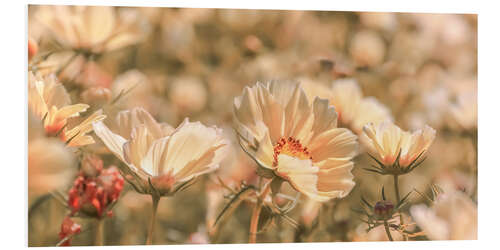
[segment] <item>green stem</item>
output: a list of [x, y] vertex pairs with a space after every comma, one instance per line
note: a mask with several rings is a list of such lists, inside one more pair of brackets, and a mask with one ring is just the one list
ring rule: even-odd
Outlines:
[[265, 198], [269, 193], [271, 189], [271, 185], [270, 185], [272, 181], [269, 181], [261, 192], [257, 199], [256, 203], [253, 209], [251, 219], [249, 233], [249, 243], [256, 243], [256, 239], [258, 227], [258, 223], [260, 215], [261, 210], [263, 205], [263, 201]]
[[[394, 175], [394, 182], [396, 198], [398, 204], [399, 204], [401, 200], [400, 196], [399, 187], [398, 181], [399, 183], [398, 177], [399, 177], [398, 175]], [[400, 222], [400, 226], [402, 226], [404, 225], [404, 221], [403, 216], [401, 210], [401, 209], [398, 210], [399, 214]], [[403, 233], [403, 237], [406, 242], [408, 239], [408, 238], [406, 234], [407, 233]]]
[[389, 226], [387, 220], [384, 220], [384, 227], [389, 240], [392, 241], [393, 241], [393, 239], [389, 229]]
[[103, 246], [104, 244], [104, 233], [105, 235], [104, 226], [104, 219], [97, 219], [96, 223], [96, 227], [95, 244], [97, 246]]
[[152, 245], [152, 242], [154, 229], [156, 217], [158, 205], [161, 197], [156, 195], [152, 195], [152, 203], [153, 201], [152, 208], [152, 213], [151, 217], [150, 226], [148, 233], [147, 239], [146, 241], [146, 245]]

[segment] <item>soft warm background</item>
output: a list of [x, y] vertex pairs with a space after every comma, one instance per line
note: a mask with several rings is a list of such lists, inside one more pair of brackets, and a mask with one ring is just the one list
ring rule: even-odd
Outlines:
[[[154, 243], [162, 244], [207, 242], [214, 218], [227, 201], [223, 196], [228, 193], [217, 185], [216, 175], [232, 186], [238, 186], [240, 182], [255, 183], [254, 164], [239, 148], [231, 127], [233, 98], [241, 93], [244, 86], [266, 79], [301, 79], [328, 86], [336, 79], [346, 77], [356, 78], [365, 96], [373, 96], [390, 108], [396, 124], [405, 129], [416, 129], [428, 124], [437, 130], [437, 137], [424, 164], [409, 175], [401, 177], [403, 194], [414, 189], [429, 194], [429, 184], [448, 185], [461, 190], [476, 201], [477, 128], [464, 128], [464, 122], [453, 115], [452, 108], [467, 96], [477, 96], [477, 15], [300, 11], [234, 10], [154, 8], [120, 8], [118, 12], [134, 12], [129, 21], [137, 22], [140, 42], [102, 55], [89, 61], [78, 57], [59, 76], [75, 102], [89, 103], [93, 110], [103, 108], [108, 117], [106, 121], [111, 127], [117, 111], [137, 106], [145, 107], [157, 120], [176, 126], [188, 115], [191, 120], [221, 126], [233, 143], [233, 151], [218, 171], [175, 197], [161, 200]], [[319, 210], [319, 223], [313, 231], [307, 230], [311, 212], [303, 201], [290, 216], [305, 226], [298, 231], [280, 220], [258, 239], [265, 242], [386, 240], [383, 229], [365, 233], [365, 227], [351, 208], [358, 207], [361, 194], [372, 202], [379, 199], [382, 185], [390, 186], [391, 179], [367, 173], [361, 169], [372, 163], [364, 154], [356, 158], [354, 171], [356, 186], [346, 199], [329, 202]], [[137, 194], [127, 185], [114, 210], [114, 216], [106, 220], [106, 245], [144, 244], [151, 206], [150, 197]], [[58, 242], [57, 234], [66, 211], [55, 199], [47, 199], [29, 218], [29, 246], [53, 245]], [[246, 243], [251, 207], [243, 204], [221, 230], [217, 243]], [[40, 6], [29, 6], [28, 35], [39, 44], [40, 53], [58, 49], [53, 35], [36, 17]], [[133, 89], [112, 105], [102, 104], [85, 91], [97, 86], [108, 88], [114, 98], [123, 90]], [[94, 237], [92, 220], [80, 220], [83, 232], [74, 238], [73, 245], [92, 245]], [[106, 165], [121, 164], [112, 156], [105, 153], [100, 140], [85, 149], [90, 151], [102, 152]], [[55, 54], [47, 58], [48, 63], [66, 61], [68, 56]], [[418, 195], [412, 195], [412, 204], [429, 202]], [[38, 195], [30, 195], [30, 204], [38, 199]], [[472, 110], [477, 110], [474, 100]]]

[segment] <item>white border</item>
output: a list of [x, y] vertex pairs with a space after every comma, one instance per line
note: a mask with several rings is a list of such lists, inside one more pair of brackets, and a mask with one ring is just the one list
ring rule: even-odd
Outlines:
[[[217, 0], [203, 1], [134, 1], [127, 0], [115, 1], [22, 1], [12, 4], [4, 4], [1, 9], [2, 41], [1, 65], [1, 121], [0, 151], [2, 156], [0, 190], [0, 236], [2, 247], [9, 249], [23, 248], [27, 246], [26, 217], [27, 212], [26, 205], [27, 168], [26, 152], [27, 148], [26, 123], [26, 58], [27, 30], [26, 26], [27, 4], [68, 4], [91, 5], [141, 6], [233, 8], [333, 10], [448, 13], [479, 13], [479, 144], [479, 241], [468, 241], [393, 243], [320, 243], [306, 244], [210, 245], [196, 246], [190, 245], [168, 246], [158, 246], [153, 248], [206, 249], [254, 249], [260, 247], [282, 249], [302, 249], [311, 248], [334, 249], [452, 249], [491, 248], [499, 245], [497, 233], [500, 223], [498, 214], [499, 208], [497, 179], [500, 174], [497, 156], [499, 136], [498, 132], [499, 124], [498, 98], [499, 88], [498, 71], [499, 49], [498, 18], [500, 14], [493, 4], [489, 5], [479, 1], [353, 1], [333, 1], [329, 2], [312, 0], [291, 2], [251, 1], [221, 1]], [[120, 249], [136, 249], [136, 247], [120, 247]], [[149, 247], [138, 247], [143, 250]]]

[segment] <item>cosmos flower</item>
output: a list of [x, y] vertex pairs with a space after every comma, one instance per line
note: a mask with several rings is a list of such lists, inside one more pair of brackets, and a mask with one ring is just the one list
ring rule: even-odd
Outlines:
[[415, 131], [412, 133], [402, 130], [397, 126], [391, 122], [383, 122], [377, 126], [372, 123], [365, 125], [363, 134], [367, 136], [366, 145], [371, 156], [379, 163], [381, 170], [384, 174], [403, 174], [412, 170], [420, 164], [418, 160], [423, 158], [423, 156], [434, 140], [436, 132], [433, 128], [426, 126], [423, 129]]
[[414, 205], [410, 208], [410, 212], [416, 223], [424, 232], [429, 239], [434, 240], [473, 240], [477, 239], [477, 205], [465, 194], [459, 191], [453, 191], [449, 191], [439, 195], [433, 205], [429, 207], [423, 204]]
[[144, 30], [147, 30], [147, 25], [141, 22], [136, 11], [129, 9], [122, 9], [118, 10], [110, 6], [40, 6], [35, 15], [36, 20], [42, 24], [59, 43], [65, 47], [77, 50], [83, 50], [87, 52], [96, 53], [118, 49], [137, 43], [143, 39], [144, 35]]
[[149, 113], [140, 107], [135, 109], [120, 112], [117, 117], [119, 131], [115, 133], [109, 130], [107, 126], [100, 122], [94, 124], [94, 130], [111, 152], [126, 164], [121, 169], [127, 179], [140, 193], [153, 194], [161, 196], [172, 195], [186, 185], [197, 176], [213, 171], [219, 167], [219, 163], [224, 157], [227, 150], [228, 143], [222, 136], [222, 131], [215, 127], [207, 127], [199, 122], [190, 122], [187, 118], [175, 130], [170, 125], [157, 123]]
[[363, 97], [362, 91], [357, 83], [354, 79], [341, 79], [334, 81], [330, 88], [310, 79], [304, 79], [303, 85], [305, 92], [309, 99], [312, 99], [317, 96], [323, 98], [328, 99], [330, 104], [334, 106], [338, 115], [339, 125], [348, 127], [357, 134], [361, 134], [364, 125], [370, 122], [377, 123], [387, 120], [392, 120], [392, 118], [390, 110], [373, 97]]
[[101, 110], [96, 111], [82, 122], [68, 130], [68, 119], [80, 116], [80, 114], [86, 111], [90, 106], [86, 104], [76, 104], [70, 105], [71, 101], [69, 95], [66, 91], [63, 85], [59, 83], [54, 75], [50, 75], [42, 77], [36, 76], [30, 72], [29, 75], [28, 101], [28, 106], [32, 113], [42, 121], [47, 136], [58, 137], [70, 147], [81, 146], [94, 143], [93, 138], [87, 134], [92, 131], [92, 122], [101, 121], [106, 117]]
[[328, 100], [316, 98], [310, 103], [298, 82], [272, 81], [267, 83], [258, 83], [251, 87], [245, 87], [242, 96], [236, 97], [234, 101], [234, 110], [235, 126], [242, 147], [259, 165], [258, 171], [259, 175], [269, 178], [277, 177], [290, 183], [296, 190], [317, 201], [326, 201], [333, 198], [346, 196], [355, 185], [351, 171], [353, 167], [352, 157], [356, 154], [358, 144], [355, 135], [346, 128], [337, 128], [337, 114], [333, 106], [328, 105]]

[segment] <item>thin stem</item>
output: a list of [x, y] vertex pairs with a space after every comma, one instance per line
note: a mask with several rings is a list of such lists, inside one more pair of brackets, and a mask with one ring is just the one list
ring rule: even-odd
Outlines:
[[263, 203], [264, 198], [266, 197], [271, 189], [270, 189], [272, 180], [266, 184], [266, 185], [261, 193], [257, 198], [257, 201], [253, 209], [252, 214], [251, 220], [250, 224], [249, 243], [256, 243], [256, 238], [258, 226], [258, 223]]
[[394, 241], [390, 232], [389, 227], [387, 220], [384, 220], [384, 227], [389, 240], [392, 241]]
[[[398, 175], [394, 175], [394, 183], [396, 198], [398, 204], [399, 204], [401, 200], [400, 196], [399, 187], [398, 181], [399, 183], [398, 177], [399, 177]], [[399, 211], [400, 225], [402, 226], [404, 225], [404, 221], [403, 216], [400, 208]], [[408, 238], [406, 234], [407, 233], [403, 233], [403, 237], [406, 242], [408, 239]]]
[[97, 219], [96, 223], [96, 227], [95, 244], [97, 246], [103, 246], [104, 244], [104, 233], [105, 235], [104, 226], [104, 219]]
[[152, 195], [152, 203], [153, 201], [152, 208], [152, 213], [151, 217], [150, 226], [148, 233], [147, 239], [146, 241], [146, 245], [152, 245], [152, 242], [154, 229], [156, 217], [159, 201], [161, 197], [157, 195]]

